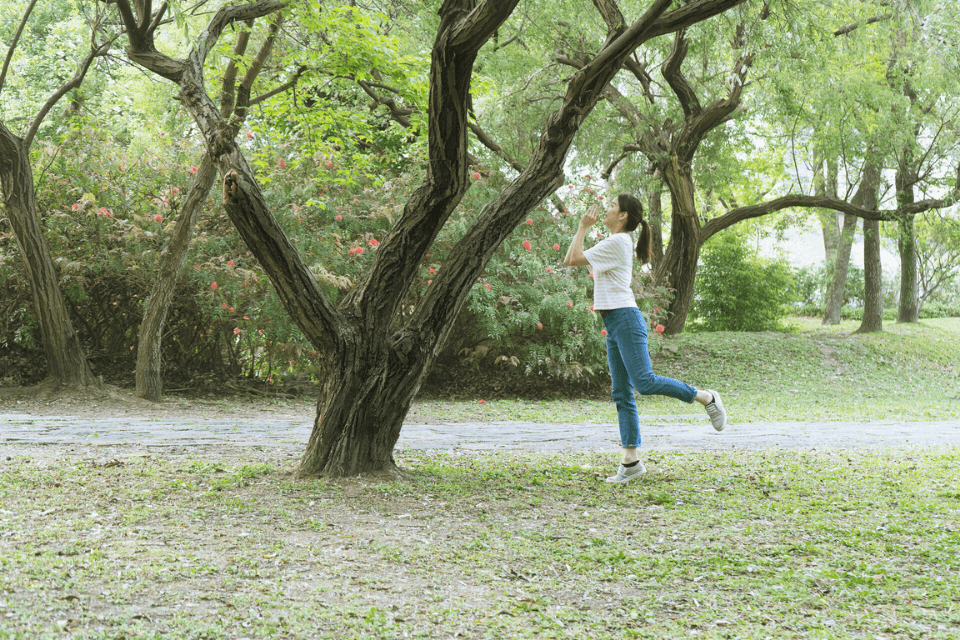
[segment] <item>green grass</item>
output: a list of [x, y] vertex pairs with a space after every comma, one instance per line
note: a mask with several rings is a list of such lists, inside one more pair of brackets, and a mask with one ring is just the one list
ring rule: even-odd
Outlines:
[[[881, 334], [854, 335], [859, 323], [848, 321], [826, 328], [815, 319], [794, 319], [791, 333], [690, 333], [666, 340], [666, 349], [654, 358], [654, 373], [683, 380], [697, 387], [720, 390], [732, 420], [739, 422], [810, 420], [815, 421], [930, 420], [960, 418], [960, 318], [925, 320], [917, 325], [887, 324]], [[487, 400], [482, 407], [478, 401], [467, 402], [418, 402], [408, 418], [410, 422], [496, 420], [519, 420], [541, 422], [616, 422], [616, 412], [610, 400]], [[645, 397], [638, 399], [641, 416], [701, 414], [703, 409], [667, 398]]]
[[601, 480], [611, 469], [609, 456], [400, 452], [397, 459], [408, 477], [400, 482], [293, 480], [291, 457], [263, 450], [198, 456], [124, 455], [111, 467], [61, 449], [10, 447], [0, 448], [0, 638], [437, 638], [955, 638], [960, 636], [960, 447], [817, 451], [773, 450], [649, 455], [647, 476], [627, 486], [611, 486]]

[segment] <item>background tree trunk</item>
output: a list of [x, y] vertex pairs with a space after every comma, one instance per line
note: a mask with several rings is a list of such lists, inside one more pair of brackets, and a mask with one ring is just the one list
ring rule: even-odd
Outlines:
[[[876, 220], [865, 219], [863, 223], [864, 239], [864, 313], [862, 322], [856, 333], [878, 332], [882, 330], [882, 320], [883, 308], [880, 222]], [[878, 205], [878, 192], [880, 185], [880, 166], [868, 161], [857, 196], [863, 194], [860, 204], [866, 209], [876, 210]]]
[[142, 321], [138, 339], [135, 377], [136, 381], [135, 395], [157, 403], [162, 400], [161, 355], [162, 333], [178, 280], [184, 266], [194, 228], [217, 175], [217, 171], [208, 154], [204, 154], [194, 181], [186, 197], [167, 247], [163, 252], [158, 277], [148, 300]]
[[[916, 245], [915, 226], [915, 216], [908, 214], [904, 214], [897, 220], [898, 228], [898, 250], [900, 257], [900, 290], [897, 319], [897, 323], [915, 323], [919, 322], [920, 300], [919, 293], [918, 254]], [[915, 201], [913, 182], [910, 178], [906, 177], [902, 169], [897, 172], [896, 181], [898, 206], [902, 207], [911, 204]]]
[[846, 214], [843, 218], [843, 223], [836, 247], [835, 259], [833, 263], [833, 271], [826, 298], [824, 316], [822, 324], [827, 325], [840, 324], [842, 307], [844, 301], [851, 250], [859, 219], [852, 215]]
[[655, 273], [663, 259], [664, 254], [662, 208], [662, 197], [663, 181], [659, 172], [652, 182], [652, 186], [648, 194], [648, 213], [647, 217], [651, 230], [652, 251], [651, 252], [651, 268]]
[[69, 316], [59, 285], [59, 279], [39, 222], [28, 148], [23, 140], [15, 135], [0, 122], [0, 182], [4, 196], [4, 201], [29, 282], [48, 366], [48, 371], [45, 383], [54, 387], [101, 387], [100, 381], [93, 374]]
[[665, 333], [672, 334], [681, 333], [685, 324], [693, 298], [695, 281], [701, 243], [699, 222], [693, 200], [693, 180], [689, 170], [674, 170], [665, 173], [667, 183], [671, 191], [672, 208], [670, 241], [666, 252], [655, 274], [655, 281], [670, 284], [676, 293], [669, 308], [670, 313], [665, 326]]
[[862, 322], [856, 333], [882, 332], [883, 297], [882, 292], [882, 279], [880, 222], [875, 220], [864, 220], [863, 226], [864, 232], [864, 312]]

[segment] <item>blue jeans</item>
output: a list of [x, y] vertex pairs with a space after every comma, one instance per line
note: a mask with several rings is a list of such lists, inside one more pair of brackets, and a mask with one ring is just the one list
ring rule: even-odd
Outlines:
[[658, 376], [653, 373], [647, 345], [647, 322], [637, 307], [628, 307], [611, 310], [603, 319], [607, 332], [607, 356], [612, 382], [612, 396], [617, 408], [622, 447], [638, 447], [640, 443], [639, 421], [634, 390], [642, 395], [664, 395], [689, 403], [694, 401], [698, 390], [686, 383], [670, 378]]

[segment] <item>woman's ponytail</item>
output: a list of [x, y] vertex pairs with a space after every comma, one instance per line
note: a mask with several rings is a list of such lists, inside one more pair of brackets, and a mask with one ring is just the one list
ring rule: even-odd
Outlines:
[[649, 224], [644, 220], [640, 221], [641, 231], [638, 242], [636, 246], [636, 254], [639, 261], [642, 265], [650, 262], [650, 258], [652, 246], [652, 236]]
[[625, 193], [617, 196], [617, 203], [621, 211], [628, 214], [627, 223], [625, 229], [630, 232], [634, 231], [639, 225], [641, 229], [640, 236], [636, 248], [636, 255], [641, 264], [649, 263], [652, 250], [652, 234], [649, 225], [643, 218], [643, 204], [634, 196]]

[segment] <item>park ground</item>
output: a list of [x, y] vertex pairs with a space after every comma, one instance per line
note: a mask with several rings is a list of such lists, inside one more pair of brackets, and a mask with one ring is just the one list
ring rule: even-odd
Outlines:
[[[197, 446], [161, 447], [64, 444], [0, 446], [0, 638], [789, 638], [957, 638], [960, 629], [960, 446], [644, 451], [647, 476], [623, 487], [603, 483], [616, 461], [616, 451], [573, 451], [562, 453], [397, 450], [404, 478], [303, 479], [294, 475], [298, 452], [288, 448]], [[822, 329], [807, 325], [784, 334], [692, 334], [678, 338], [656, 368], [722, 389], [738, 420], [948, 419], [960, 415], [956, 366], [960, 352], [960, 325], [946, 320], [891, 327], [881, 336], [852, 336], [850, 327]], [[119, 389], [97, 399], [82, 397], [4, 401], [0, 413], [94, 416], [261, 417], [313, 414], [311, 398], [173, 398], [149, 409]], [[612, 406], [600, 400], [423, 399], [410, 420], [465, 421], [614, 422]], [[686, 412], [684, 405], [643, 402], [647, 415]]]

